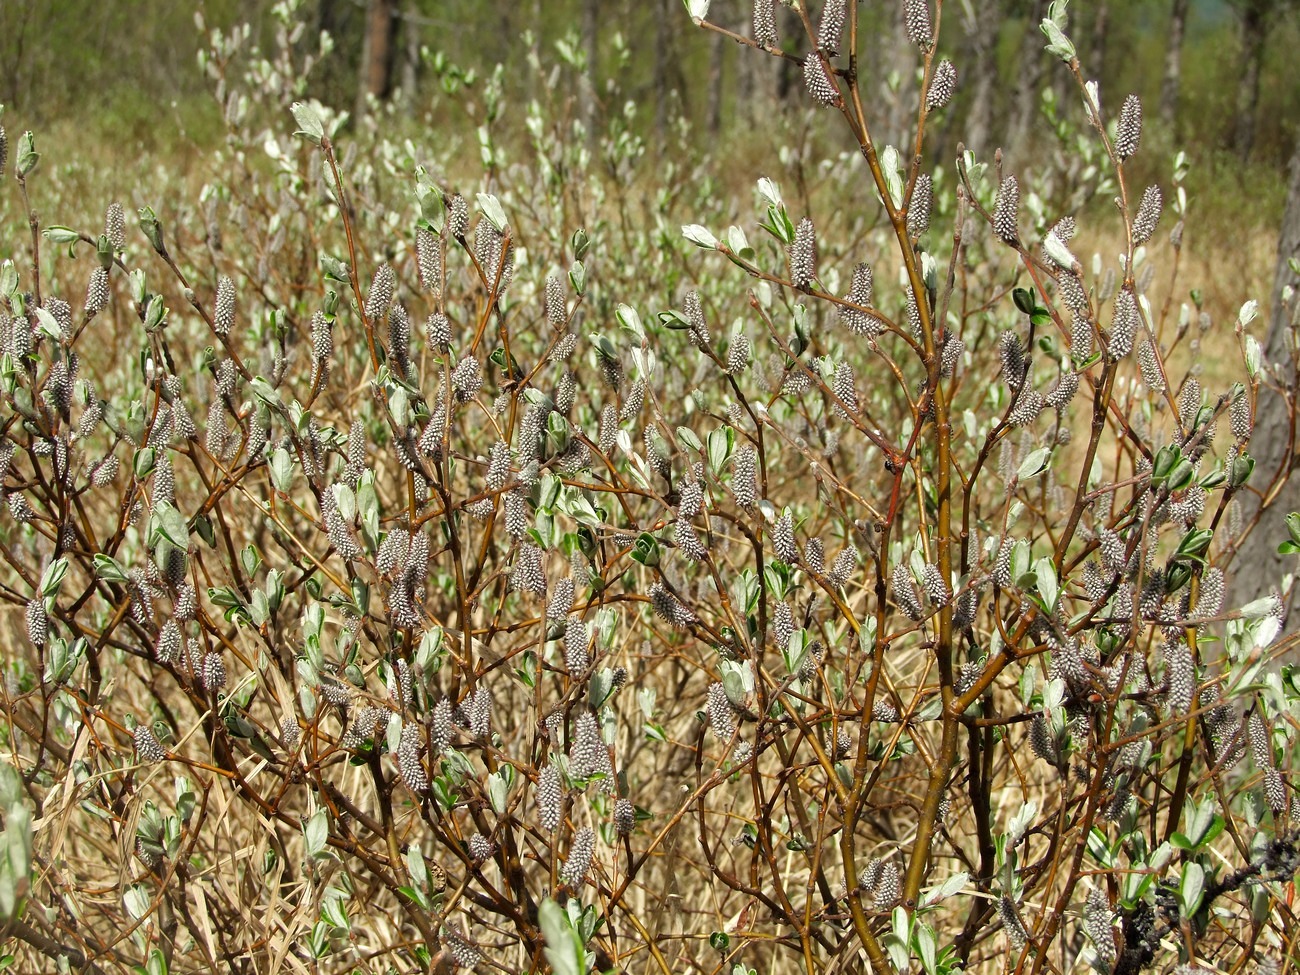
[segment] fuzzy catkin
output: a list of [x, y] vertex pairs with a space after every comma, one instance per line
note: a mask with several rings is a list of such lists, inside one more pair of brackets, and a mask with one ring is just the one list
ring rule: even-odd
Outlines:
[[933, 204], [933, 184], [932, 177], [927, 174], [921, 174], [917, 178], [907, 217], [908, 235], [913, 238], [918, 237], [929, 229]]
[[732, 458], [732, 492], [738, 506], [748, 508], [753, 506], [757, 498], [757, 449], [748, 444], [741, 447]]
[[[868, 263], [859, 263], [854, 268], [850, 290], [843, 300], [859, 306], [872, 307], [874, 298], [873, 289], [873, 270]], [[852, 333], [869, 337], [874, 337], [882, 332], [882, 326], [876, 318], [857, 308], [841, 307], [838, 320]]]
[[785, 512], [777, 519], [772, 528], [770, 537], [776, 558], [788, 565], [796, 565], [798, 561], [798, 551], [794, 540], [793, 519], [789, 512]]
[[906, 562], [900, 561], [894, 571], [892, 581], [895, 600], [898, 605], [909, 618], [915, 621], [919, 621], [925, 617], [911, 572]]
[[910, 42], [922, 50], [928, 50], [933, 42], [931, 20], [928, 0], [905, 0], [904, 11], [905, 31]]
[[1019, 247], [1018, 220], [1020, 197], [1018, 181], [1014, 175], [1008, 175], [1003, 179], [997, 197], [993, 217], [993, 229], [996, 236], [1004, 243], [1013, 247]]
[[1115, 154], [1122, 161], [1132, 157], [1137, 151], [1140, 145], [1143, 121], [1141, 104], [1137, 94], [1129, 94], [1124, 100], [1118, 117], [1114, 147]]
[[677, 546], [687, 558], [694, 562], [701, 562], [708, 558], [707, 549], [690, 522], [682, 517], [674, 525], [674, 540]]
[[763, 47], [775, 47], [778, 39], [775, 20], [774, 9], [775, 0], [754, 0], [752, 18], [752, 35], [755, 42]]
[[125, 219], [124, 209], [119, 202], [112, 202], [107, 209], [105, 217], [105, 232], [114, 251], [119, 252], [124, 251], [126, 242]]
[[817, 253], [815, 229], [812, 220], [805, 216], [800, 221], [796, 228], [789, 255], [792, 286], [799, 289], [808, 289], [817, 273]]
[[29, 641], [36, 647], [42, 647], [46, 642], [48, 634], [48, 618], [46, 613], [43, 599], [38, 595], [27, 603], [25, 611], [26, 628]]
[[373, 322], [381, 318], [388, 310], [394, 296], [395, 278], [392, 268], [388, 264], [384, 263], [378, 266], [373, 274], [371, 286], [367, 296], [365, 307], [365, 314], [367, 319]]
[[947, 606], [951, 598], [951, 592], [938, 566], [927, 562], [923, 569], [922, 583], [927, 597], [934, 606], [939, 607]]
[[442, 281], [442, 254], [439, 238], [428, 229], [421, 226], [417, 231], [416, 240], [418, 273], [421, 286], [433, 294], [435, 302], [441, 297]]
[[819, 104], [825, 106], [834, 106], [840, 101], [839, 90], [829, 73], [821, 54], [815, 50], [806, 56], [803, 63], [805, 87], [813, 99]]
[[594, 834], [591, 828], [584, 826], [575, 833], [569, 851], [569, 855], [560, 871], [560, 878], [566, 886], [576, 889], [582, 885], [590, 868], [594, 850]]
[[1022, 950], [1025, 946], [1028, 937], [1026, 929], [1014, 904], [1008, 897], [1003, 896], [998, 900], [997, 912], [1010, 941], [1016, 951]]
[[1144, 341], [1139, 348], [1138, 357], [1140, 372], [1144, 383], [1150, 390], [1156, 393], [1163, 393], [1166, 388], [1164, 376], [1160, 368], [1155, 349], [1151, 341]]
[[684, 627], [695, 620], [694, 614], [684, 605], [664, 586], [657, 582], [650, 587], [648, 595], [654, 613], [657, 617], [670, 625]]
[[585, 672], [589, 664], [589, 643], [586, 625], [579, 616], [568, 616], [563, 640], [566, 668], [571, 676], [577, 677]]
[[562, 791], [559, 771], [555, 765], [549, 764], [540, 771], [535, 797], [539, 821], [543, 828], [549, 832], [554, 830], [560, 825], [562, 809]]
[[723, 743], [728, 742], [736, 732], [735, 713], [732, 705], [721, 682], [713, 682], [709, 687], [707, 696], [706, 713], [711, 728], [716, 738]]
[[845, 20], [846, 8], [846, 0], [825, 0], [819, 25], [817, 39], [818, 47], [829, 54], [839, 53], [841, 35]]
[[391, 309], [388, 322], [389, 338], [389, 354], [399, 376], [406, 376], [411, 373], [410, 350], [411, 327], [409, 317], [401, 304], [394, 304]]
[[927, 109], [932, 111], [941, 108], [947, 104], [955, 91], [957, 80], [957, 73], [955, 67], [949, 59], [943, 59], [938, 63], [933, 74], [930, 87], [927, 93]]
[[165, 760], [166, 752], [152, 730], [146, 725], [141, 724], [136, 726], [133, 732], [133, 739], [136, 752], [141, 762], [145, 764], [154, 764]]
[[1160, 188], [1155, 185], [1150, 185], [1144, 192], [1132, 225], [1132, 235], [1134, 245], [1141, 245], [1152, 237], [1157, 227], [1162, 211], [1162, 196]]
[[734, 376], [742, 374], [750, 361], [751, 348], [748, 338], [742, 333], [737, 332], [732, 337], [728, 347], [726, 362], [726, 372]]
[[683, 310], [689, 326], [689, 339], [698, 348], [704, 349], [710, 344], [711, 338], [702, 307], [698, 292], [690, 290], [683, 299]]
[[1127, 286], [1116, 293], [1112, 320], [1110, 341], [1106, 350], [1109, 357], [1116, 361], [1127, 356], [1132, 349], [1137, 332], [1139, 321], [1136, 300], [1132, 291]]
[[1115, 960], [1115, 941], [1111, 931], [1115, 916], [1110, 909], [1110, 903], [1106, 898], [1106, 892], [1099, 887], [1094, 887], [1088, 894], [1088, 899], [1083, 911], [1083, 926], [1097, 951], [1097, 957], [1108, 970]]
[[621, 797], [615, 803], [613, 819], [617, 835], [622, 836], [628, 836], [634, 831], [636, 819], [635, 806], [629, 798]]
[[395, 757], [400, 776], [409, 791], [416, 795], [421, 795], [429, 789], [429, 778], [420, 756], [420, 735], [418, 726], [406, 723], [402, 728]]
[[858, 553], [851, 545], [840, 551], [833, 561], [830, 570], [827, 574], [827, 581], [834, 588], [842, 588], [848, 581], [858, 565]]
[[98, 265], [92, 271], [88, 280], [84, 308], [85, 313], [88, 318], [92, 318], [99, 314], [107, 304], [109, 295], [108, 282], [108, 270]]
[[216, 293], [213, 320], [213, 327], [218, 335], [225, 336], [230, 333], [235, 323], [236, 309], [236, 296], [233, 282], [229, 276], [222, 276], [219, 280]]
[[454, 240], [463, 241], [468, 225], [469, 212], [467, 203], [460, 194], [453, 194], [446, 198], [447, 219], [445, 226], [445, 233]]

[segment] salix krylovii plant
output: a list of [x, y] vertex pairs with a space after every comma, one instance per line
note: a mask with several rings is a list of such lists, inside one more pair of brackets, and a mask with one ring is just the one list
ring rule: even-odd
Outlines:
[[[489, 79], [478, 140], [494, 193], [458, 193], [372, 123], [346, 152], [342, 117], [303, 103], [259, 133], [246, 120], [303, 94], [293, 3], [278, 5], [280, 52], [237, 68], [247, 33], [215, 36], [207, 65], [230, 126], [228, 174], [175, 222], [110, 206], [102, 229], [43, 225], [27, 193], [43, 177], [30, 133], [13, 151], [22, 230], [0, 272], [4, 587], [15, 635], [7, 666], [0, 912], [20, 964], [106, 970], [412, 971], [433, 969], [782, 971], [1096, 967], [1127, 972], [1185, 961], [1237, 966], [1289, 943], [1292, 919], [1278, 885], [1291, 874], [1290, 675], [1265, 666], [1286, 648], [1269, 600], [1231, 612], [1221, 605], [1235, 494], [1245, 486], [1259, 347], [1239, 322], [1243, 386], [1203, 393], [1190, 357], [1192, 312], [1155, 299], [1157, 257], [1176, 274], [1180, 232], [1158, 240], [1161, 190], [1130, 187], [1124, 172], [1142, 137], [1136, 98], [1110, 118], [1074, 61], [1059, 10], [1043, 29], [1080, 84], [1092, 152], [1111, 173], [1079, 175], [1053, 194], [963, 153], [955, 169], [926, 162], [925, 123], [953, 95], [958, 70], [938, 54], [941, 7], [900, 6], [921, 77], [915, 139], [905, 152], [872, 143], [867, 79], [857, 73], [858, 5], [832, 1], [814, 10], [755, 4], [751, 46], [788, 59], [777, 26], [798, 23], [813, 53], [798, 59], [812, 100], [844, 115], [866, 168], [834, 175], [831, 197], [869, 176], [883, 219], [845, 220], [865, 254], [817, 236], [837, 221], [790, 213], [775, 180], [760, 181], [762, 244], [692, 223], [685, 234], [751, 274], [699, 271], [699, 291], [678, 289], [682, 257], [661, 231], [678, 186], [639, 214], [571, 181], [587, 160], [586, 133], [528, 107], [533, 156], [516, 163], [494, 135], [510, 116]], [[1118, 196], [1124, 253], [1083, 270], [1071, 214], [1098, 191]], [[597, 145], [618, 180], [637, 165], [638, 142], [620, 119]], [[401, 175], [408, 199], [387, 206], [378, 174]], [[273, 180], [248, 158], [252, 145], [271, 159]]]
[[[499, 197], [447, 194], [398, 147], [376, 137], [365, 148], [407, 182], [400, 210], [384, 210], [373, 167], [350, 183], [333, 144], [343, 117], [299, 104], [300, 139], [251, 129], [249, 119], [287, 101], [311, 67], [286, 53], [299, 34], [285, 4], [277, 55], [239, 66], [247, 30], [215, 35], [206, 58], [229, 129], [226, 169], [170, 227], [152, 210], [109, 206], [102, 229], [43, 225], [28, 202], [28, 180], [44, 179], [31, 133], [19, 139], [13, 161], [24, 228], [3, 271], [5, 590], [20, 638], [6, 668], [5, 724], [15, 776], [5, 777], [0, 909], [20, 962], [40, 969], [57, 957], [86, 970], [241, 966], [338, 971], [540, 965], [544, 944], [559, 971], [611, 966], [654, 943], [651, 892], [667, 890], [674, 865], [659, 858], [687, 811], [678, 794], [704, 694], [654, 703], [654, 691], [700, 673], [680, 655], [642, 655], [652, 576], [626, 577], [637, 531], [670, 522], [664, 487], [628, 480], [645, 402], [682, 400], [688, 379], [674, 369], [647, 392], [652, 355], [609, 339], [578, 328], [588, 294], [589, 235], [558, 232], [574, 204], [588, 210], [595, 232], [631, 238], [632, 225], [609, 224], [599, 194], [565, 184], [558, 171], [582, 165], [581, 152], [546, 144], [543, 110], [530, 107], [535, 172], [515, 163], [504, 199], [523, 199], [542, 222], [522, 262]], [[601, 261], [620, 276], [670, 265], [664, 252], [639, 243], [636, 254]], [[640, 148], [624, 129], [596, 143], [608, 162], [631, 167]], [[644, 679], [639, 709], [622, 689], [632, 668]], [[405, 228], [391, 264], [367, 252], [393, 246], [397, 214]], [[647, 337], [629, 307], [619, 314], [640, 345]], [[623, 202], [619, 216], [644, 228], [646, 220]], [[654, 749], [637, 744], [645, 717]], [[667, 812], [644, 828], [647, 807]]]
[[[953, 96], [958, 70], [939, 52], [942, 4], [898, 3], [921, 77], [914, 132], [903, 150], [874, 142], [869, 81], [858, 59], [858, 3], [792, 4], [806, 55], [781, 44], [773, 0], [755, 2], [751, 37], [709, 23], [707, 2], [686, 2], [694, 21], [773, 57], [800, 59], [809, 97], [840, 115], [861, 152], [891, 233], [851, 271], [819, 262], [815, 215], [791, 216], [774, 182], [760, 181], [767, 245], [751, 245], [743, 228], [684, 227], [690, 241], [721, 253], [760, 282], [723, 352], [711, 342], [692, 296], [681, 323], [725, 378], [729, 427], [738, 442], [725, 495], [721, 477], [704, 488], [715, 537], [741, 538], [751, 566], [737, 577], [736, 551], [699, 541], [695, 504], [679, 506], [675, 545], [724, 595], [664, 608], [688, 626], [707, 619], [724, 635], [709, 713], [719, 746], [712, 759], [739, 774], [699, 817], [704, 837], [737, 816], [752, 824], [748, 851], [704, 850], [719, 880], [793, 926], [808, 971], [859, 945], [876, 972], [1004, 964], [1034, 972], [1086, 963], [1106, 972], [1204, 961], [1232, 967], [1289, 946], [1294, 927], [1282, 887], [1299, 864], [1287, 767], [1297, 690], [1288, 671], [1264, 668], [1295, 641], [1278, 639], [1281, 602], [1271, 597], [1230, 612], [1222, 605], [1235, 525], [1233, 497], [1250, 482], [1252, 410], [1261, 368], [1250, 302], [1221, 348], [1236, 348], [1242, 382], [1206, 392], [1198, 378], [1208, 334], [1186, 360], [1191, 309], [1151, 300], [1163, 191], [1125, 178], [1142, 139], [1141, 103], [1131, 94], [1107, 114], [1097, 82], [1085, 78], [1066, 33], [1065, 3], [1054, 3], [1041, 30], [1078, 85], [1083, 114], [1112, 174], [1123, 246], [1088, 272], [1071, 250], [1076, 218], [1034, 199], [1026, 221], [1018, 176], [960, 153], [947, 227], [934, 220], [936, 171], [926, 156], [926, 124]], [[757, 343], [776, 352], [759, 377], [748, 372]], [[1176, 276], [1182, 221], [1167, 238]], [[772, 809], [789, 812], [788, 832], [773, 831]]]

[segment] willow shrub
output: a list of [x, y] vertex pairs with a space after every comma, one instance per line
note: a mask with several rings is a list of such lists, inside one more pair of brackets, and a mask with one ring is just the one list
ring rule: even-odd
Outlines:
[[[847, 146], [801, 214], [757, 172], [756, 213], [727, 228], [729, 207], [669, 188], [634, 212], [582, 177], [592, 137], [615, 174], [637, 173], [643, 151], [625, 117], [596, 134], [528, 107], [529, 151], [513, 162], [492, 136], [513, 118], [495, 90], [439, 62], [446, 90], [487, 108], [479, 145], [496, 193], [455, 192], [414, 150], [362, 126], [351, 154], [342, 117], [302, 100], [301, 25], [285, 4], [278, 55], [245, 61], [248, 34], [214, 35], [206, 61], [227, 117], [226, 173], [172, 219], [109, 205], [103, 231], [42, 223], [40, 157], [28, 132], [8, 160], [22, 206], [0, 274], [4, 595], [16, 636], [6, 657], [1, 905], [13, 966], [108, 971], [662, 971], [954, 971], [1277, 967], [1296, 933], [1287, 892], [1298, 861], [1291, 763], [1297, 698], [1276, 598], [1226, 607], [1258, 389], [1285, 372], [1262, 361], [1248, 302], [1233, 330], [1179, 302], [1183, 161], [1166, 187], [1134, 185], [1125, 170], [1143, 145], [1138, 98], [1107, 103], [1080, 70], [1057, 2], [1042, 30], [1081, 95], [1076, 108], [1049, 103], [1055, 150], [1014, 174], [995, 158], [930, 159], [925, 134], [960, 84], [925, 0], [900, 5], [916, 66], [916, 123], [900, 148], [873, 138], [869, 67], [857, 62], [859, 5], [754, 6], [752, 36], [728, 33], [690, 0], [693, 20], [771, 58], [791, 59]], [[1120, 243], [1084, 263], [1071, 248], [1091, 236]], [[1108, 196], [1117, 204], [1104, 229], [1081, 223]], [[375, 160], [407, 190], [385, 199]], [[247, 162], [259, 143], [273, 175]]]

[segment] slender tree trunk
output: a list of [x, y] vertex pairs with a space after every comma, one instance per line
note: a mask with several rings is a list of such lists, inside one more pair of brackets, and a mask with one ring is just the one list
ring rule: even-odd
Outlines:
[[362, 84], [358, 99], [358, 114], [364, 114], [369, 97], [382, 100], [389, 94], [394, 60], [394, 30], [396, 23], [394, 0], [369, 0], [367, 11], [362, 68]]
[[1167, 129], [1177, 135], [1177, 112], [1181, 83], [1181, 69], [1182, 51], [1190, 0], [1173, 0], [1167, 38], [1165, 65], [1160, 97], [1159, 116]]
[[1027, 140], [1037, 114], [1044, 61], [1042, 36], [1038, 29], [1046, 8], [1046, 0], [1031, 0], [1028, 10], [1028, 21], [1025, 28], [1019, 57], [1015, 104], [1009, 136], [1011, 145], [1018, 148]]
[[1104, 0], [1096, 0], [1093, 13], [1090, 50], [1087, 60], [1087, 70], [1091, 78], [1099, 78], [1104, 77], [1104, 69], [1105, 53], [1110, 23], [1109, 18], [1108, 3]]
[[887, 47], [882, 62], [887, 74], [893, 74], [899, 79], [896, 89], [887, 94], [883, 133], [887, 144], [898, 146], [907, 144], [914, 121], [918, 96], [916, 74], [917, 50], [908, 40], [904, 18], [897, 15], [886, 20], [886, 31], [883, 35]]
[[724, 37], [719, 34], [714, 34], [710, 42], [710, 61], [708, 77], [707, 130], [711, 136], [716, 136], [720, 133], [722, 122], [723, 89], [724, 83], [723, 63], [726, 51]]
[[[1291, 158], [1289, 187], [1279, 240], [1269, 328], [1264, 353], [1275, 374], [1275, 390], [1261, 384], [1256, 405], [1256, 420], [1249, 449], [1257, 462], [1251, 485], [1255, 491], [1240, 496], [1247, 526], [1258, 516], [1258, 522], [1240, 545], [1229, 575], [1234, 606], [1258, 597], [1278, 585], [1283, 574], [1300, 570], [1296, 555], [1279, 555], [1277, 545], [1288, 537], [1284, 519], [1289, 511], [1300, 510], [1300, 477], [1290, 476], [1296, 465], [1296, 446], [1292, 418], [1296, 388], [1296, 366], [1289, 348], [1300, 305], [1294, 295], [1290, 303], [1283, 301], [1284, 288], [1300, 286], [1300, 279], [1289, 265], [1292, 260], [1300, 260], [1300, 139]], [[1285, 481], [1273, 501], [1261, 511], [1261, 499], [1257, 492], [1266, 491], [1278, 475]], [[1294, 588], [1287, 603], [1288, 615], [1300, 599], [1300, 587]]]
[[405, 12], [411, 16], [406, 17], [403, 24], [404, 44], [400, 76], [403, 101], [409, 104], [413, 101], [418, 82], [420, 63], [420, 46], [421, 36], [420, 27], [415, 18], [417, 10], [414, 0], [408, 0], [405, 6]]
[[589, 143], [594, 145], [599, 118], [598, 87], [599, 21], [600, 0], [584, 0], [582, 11], [582, 41], [586, 56], [586, 70], [582, 100], [582, 118], [587, 131]]
[[962, 5], [967, 44], [969, 51], [968, 62], [971, 66], [968, 83], [970, 94], [969, 106], [962, 136], [967, 148], [979, 156], [986, 150], [992, 120], [994, 95], [998, 80], [994, 53], [1000, 16], [990, 16], [987, 11], [967, 0]]
[[1249, 0], [1243, 11], [1242, 28], [1242, 46], [1236, 108], [1236, 119], [1233, 136], [1233, 147], [1243, 162], [1249, 159], [1256, 134], [1256, 118], [1260, 89], [1260, 73], [1267, 31], [1273, 0]]
[[666, 144], [669, 115], [670, 88], [669, 73], [671, 58], [671, 25], [676, 22], [673, 0], [654, 0], [654, 19], [656, 23], [653, 74], [653, 96], [655, 100], [655, 113], [654, 124], [657, 144], [662, 149]]
[[[803, 76], [799, 66], [793, 59], [781, 58], [778, 63], [777, 95], [784, 108], [805, 104], [806, 94], [803, 89]], [[795, 54], [801, 54], [806, 51], [807, 43], [797, 14], [782, 5], [777, 5], [776, 10], [779, 44], [785, 51]]]

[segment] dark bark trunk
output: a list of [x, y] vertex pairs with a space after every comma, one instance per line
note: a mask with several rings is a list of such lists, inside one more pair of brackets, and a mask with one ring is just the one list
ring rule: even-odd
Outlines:
[[1044, 63], [1044, 46], [1042, 36], [1038, 28], [1046, 9], [1046, 0], [1031, 0], [1028, 10], [1028, 20], [1025, 26], [1017, 69], [1018, 74], [1014, 112], [1009, 134], [1011, 146], [1019, 148], [1028, 138], [1038, 112], [1040, 92]]
[[1173, 0], [1170, 20], [1167, 36], [1166, 56], [1160, 96], [1159, 115], [1165, 126], [1177, 137], [1177, 112], [1181, 83], [1181, 65], [1182, 51], [1190, 0]]
[[358, 99], [358, 114], [364, 114], [369, 97], [382, 100], [388, 96], [390, 90], [394, 57], [394, 33], [396, 22], [394, 0], [370, 0], [367, 9], [362, 68], [362, 83]]
[[587, 131], [589, 143], [595, 145], [596, 131], [599, 120], [598, 83], [599, 16], [600, 0], [584, 0], [582, 14], [582, 41], [586, 56], [586, 71], [581, 102], [582, 110], [582, 118]]
[[714, 34], [710, 42], [710, 63], [708, 77], [707, 130], [711, 136], [717, 136], [721, 130], [723, 97], [722, 89], [724, 84], [723, 63], [725, 54], [724, 37], [719, 34]]
[[414, 16], [417, 12], [414, 2], [408, 1], [404, 9], [409, 16], [405, 18], [403, 25], [404, 41], [400, 85], [404, 102], [409, 103], [413, 102], [418, 81], [421, 58], [420, 54], [421, 38], [420, 27]]
[[997, 69], [994, 55], [1001, 12], [992, 17], [972, 4], [965, 19], [966, 41], [969, 51], [968, 62], [971, 66], [969, 81], [969, 107], [962, 137], [967, 148], [978, 156], [983, 154], [987, 146], [992, 121], [994, 93], [997, 89]]
[[1090, 78], [1101, 78], [1105, 76], [1104, 68], [1105, 52], [1109, 27], [1108, 5], [1105, 0], [1098, 0], [1093, 11], [1093, 18], [1090, 49], [1086, 65]]
[[[1288, 537], [1284, 520], [1288, 512], [1300, 509], [1300, 477], [1290, 477], [1296, 461], [1292, 416], [1297, 372], [1290, 348], [1299, 306], [1295, 294], [1289, 303], [1283, 301], [1283, 290], [1300, 286], [1300, 277], [1291, 269], [1291, 260], [1300, 261], [1300, 140], [1290, 160], [1290, 181], [1279, 239], [1275, 280], [1271, 297], [1271, 315], [1264, 353], [1275, 374], [1274, 389], [1261, 383], [1256, 406], [1256, 419], [1249, 450], [1257, 462], [1251, 485], [1254, 490], [1241, 496], [1246, 526], [1254, 526], [1240, 545], [1230, 572], [1233, 607], [1269, 592], [1286, 572], [1300, 572], [1297, 556], [1278, 554], [1277, 545]], [[1294, 588], [1287, 605], [1288, 614], [1296, 607], [1298, 591]], [[1269, 503], [1261, 511], [1261, 493], [1270, 493]], [[1269, 491], [1274, 483], [1281, 486]]]
[[1249, 160], [1256, 134], [1256, 117], [1260, 87], [1260, 73], [1272, 0], [1250, 0], [1242, 11], [1242, 45], [1236, 106], [1236, 118], [1232, 140], [1233, 148], [1243, 162]]
[[662, 148], [666, 142], [669, 119], [670, 84], [669, 73], [671, 58], [671, 25], [676, 21], [673, 0], [655, 0], [654, 18], [656, 23], [654, 55], [653, 94], [655, 105], [655, 133], [658, 146]]

